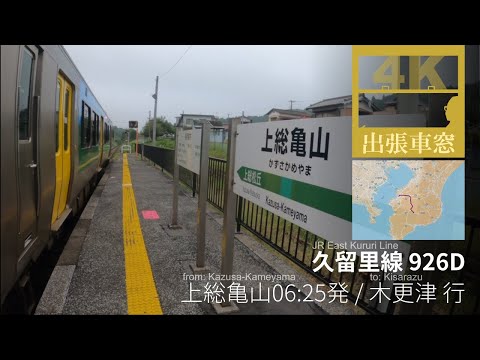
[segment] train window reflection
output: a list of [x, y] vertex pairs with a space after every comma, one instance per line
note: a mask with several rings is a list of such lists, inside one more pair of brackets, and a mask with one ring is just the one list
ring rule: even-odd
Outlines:
[[20, 78], [20, 82], [18, 92], [18, 111], [19, 131], [18, 135], [20, 140], [30, 140], [30, 103], [31, 95], [33, 66], [34, 56], [28, 49], [24, 48], [24, 52], [23, 57]]
[[59, 124], [60, 116], [59, 115], [61, 96], [61, 85], [60, 80], [57, 80], [56, 94], [56, 98], [55, 119], [55, 134], [56, 148], [56, 152], [58, 152], [59, 148]]
[[70, 90], [67, 88], [65, 92], [64, 113], [64, 119], [63, 123], [64, 129], [64, 151], [68, 150], [69, 143], [68, 124], [68, 115], [70, 111]]
[[84, 103], [83, 104], [83, 109], [82, 124], [81, 128], [82, 132], [81, 139], [81, 146], [82, 148], [86, 148], [90, 147], [91, 133], [91, 111], [88, 105]]

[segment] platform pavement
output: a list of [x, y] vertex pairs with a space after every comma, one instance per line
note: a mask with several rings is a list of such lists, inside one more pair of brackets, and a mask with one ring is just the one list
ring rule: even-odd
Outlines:
[[[122, 156], [112, 162], [94, 193], [76, 228], [72, 234], [37, 307], [36, 314], [128, 314], [125, 278], [125, 260], [122, 219]], [[128, 157], [129, 166], [142, 232], [163, 314], [216, 314], [211, 304], [205, 301], [203, 295], [207, 281], [192, 281], [192, 288], [202, 291], [194, 293], [193, 299], [203, 300], [195, 303], [181, 302], [190, 299], [189, 282], [184, 279], [184, 274], [193, 274], [189, 266], [195, 263], [196, 253], [196, 214], [197, 198], [192, 198], [189, 191], [180, 191], [178, 220], [183, 229], [173, 230], [168, 227], [171, 218], [172, 198], [172, 178], [131, 153]], [[246, 235], [240, 235], [244, 240], [236, 239], [234, 249], [234, 274], [277, 275], [279, 270], [283, 274], [294, 274], [297, 284], [303, 284], [311, 279], [286, 263], [282, 256], [266, 250], [255, 240]], [[258, 296], [259, 281], [247, 280], [240, 283], [246, 287], [248, 303], [238, 303], [239, 311], [234, 314], [327, 314], [324, 310], [314, 303], [303, 302], [304, 295], [298, 291], [295, 302], [275, 301], [271, 297], [270, 302], [250, 302], [250, 288], [255, 288], [254, 293]], [[220, 274], [222, 226], [222, 214], [209, 207], [206, 225], [206, 263], [212, 272]], [[160, 215], [158, 220], [143, 219], [142, 210], [154, 210]], [[262, 281], [262, 295], [266, 298], [266, 288], [270, 286], [270, 292], [276, 283]], [[346, 312], [333, 308], [329, 313]], [[287, 286], [289, 282], [282, 281], [282, 287]]]

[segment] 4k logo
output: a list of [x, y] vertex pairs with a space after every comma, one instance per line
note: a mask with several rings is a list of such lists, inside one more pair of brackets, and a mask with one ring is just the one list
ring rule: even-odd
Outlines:
[[[427, 57], [423, 63], [420, 63], [421, 56], [410, 56], [408, 59], [408, 71], [409, 89], [420, 89], [422, 80], [426, 78], [429, 84], [427, 89], [446, 89], [446, 85], [437, 71], [436, 66], [446, 57], [442, 56], [433, 56]], [[381, 84], [389, 84], [381, 87], [383, 89], [400, 89], [405, 82], [405, 75], [400, 73], [400, 61], [401, 57], [397, 56], [389, 56], [378, 68], [374, 73], [373, 76], [374, 83]]]
[[352, 158], [433, 158], [448, 157], [463, 158], [465, 153], [465, 47], [461, 45], [410, 46], [402, 45], [388, 45], [384, 46], [352, 46]]

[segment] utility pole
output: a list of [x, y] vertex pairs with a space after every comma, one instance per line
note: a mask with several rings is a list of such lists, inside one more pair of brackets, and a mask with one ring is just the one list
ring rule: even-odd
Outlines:
[[149, 111], [148, 123], [149, 135], [150, 139], [152, 139], [152, 133], [151, 118], [151, 111]]
[[293, 103], [297, 101], [293, 100], [289, 100], [290, 104], [290, 110], [292, 110], [293, 104]]
[[155, 99], [154, 112], [153, 125], [152, 123], [153, 127], [152, 133], [153, 131], [153, 138], [152, 136], [153, 142], [154, 147], [156, 143], [156, 126], [157, 108], [158, 89], [158, 82], [159, 78], [157, 75], [156, 80], [155, 93], [152, 97]]

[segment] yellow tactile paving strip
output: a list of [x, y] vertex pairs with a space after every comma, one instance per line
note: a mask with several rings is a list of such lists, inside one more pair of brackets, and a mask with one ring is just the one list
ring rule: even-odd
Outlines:
[[126, 286], [128, 310], [128, 314], [163, 314], [158, 294], [156, 288], [140, 224], [128, 163], [127, 154], [123, 154], [123, 222], [124, 242]]

